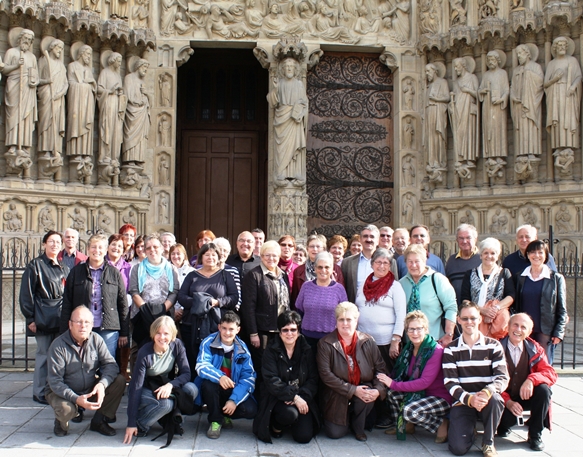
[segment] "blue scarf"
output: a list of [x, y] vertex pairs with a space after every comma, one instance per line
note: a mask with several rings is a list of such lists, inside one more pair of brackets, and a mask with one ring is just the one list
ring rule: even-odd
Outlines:
[[170, 263], [163, 256], [161, 259], [161, 263], [157, 265], [152, 265], [146, 258], [138, 264], [138, 289], [140, 294], [143, 290], [146, 281], [146, 277], [149, 276], [156, 280], [161, 278], [164, 273], [167, 277], [169, 282], [169, 293], [174, 289], [173, 269]]

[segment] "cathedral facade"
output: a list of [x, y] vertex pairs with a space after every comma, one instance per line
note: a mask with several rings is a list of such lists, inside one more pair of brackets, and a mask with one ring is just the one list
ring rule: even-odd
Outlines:
[[22, 0], [4, 0], [0, 5], [0, 94], [0, 196], [1, 238], [18, 243], [52, 229], [77, 228], [84, 238], [98, 230], [111, 234], [126, 222], [137, 226], [139, 232], [172, 231], [190, 247], [200, 229], [210, 229], [233, 240], [239, 231], [261, 226], [272, 239], [289, 232], [302, 241], [310, 231], [349, 236], [368, 223], [398, 227], [420, 223], [430, 226], [433, 242], [444, 242], [447, 255], [455, 250], [455, 227], [464, 222], [475, 225], [480, 235], [500, 238], [507, 252], [514, 249], [514, 233], [519, 224], [534, 224], [545, 238], [551, 225], [560, 248], [573, 255], [582, 247], [583, 214], [581, 132], [583, 1], [527, 0], [73, 0], [69, 2]]

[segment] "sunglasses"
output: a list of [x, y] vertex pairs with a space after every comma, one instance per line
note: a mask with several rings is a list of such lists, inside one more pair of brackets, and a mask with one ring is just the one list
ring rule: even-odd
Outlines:
[[279, 331], [282, 333], [297, 333], [298, 331], [298, 329], [296, 328], [283, 328]]

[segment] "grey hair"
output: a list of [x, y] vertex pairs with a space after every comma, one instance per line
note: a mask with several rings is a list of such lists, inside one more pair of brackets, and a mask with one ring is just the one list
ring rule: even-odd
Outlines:
[[392, 261], [393, 257], [386, 248], [377, 248], [373, 254], [371, 258], [371, 267], [375, 261], [380, 258], [386, 258], [390, 260], [388, 261]]
[[168, 236], [172, 238], [172, 244], [175, 244], [176, 242], [176, 238], [174, 234], [170, 232], [164, 232], [159, 235], [160, 241], [162, 237]]
[[362, 236], [362, 232], [366, 230], [376, 233], [377, 238], [378, 238], [380, 234], [379, 230], [377, 226], [373, 224], [371, 224], [364, 226], [361, 230], [361, 234]]
[[491, 237], [489, 237], [485, 239], [479, 244], [479, 252], [480, 256], [482, 254], [484, 250], [488, 249], [494, 251], [497, 255], [499, 257], [501, 253], [501, 244], [499, 240], [495, 238]]
[[474, 238], [477, 239], [478, 235], [478, 233], [476, 227], [470, 224], [464, 223], [458, 226], [456, 230], [456, 235], [461, 231], [467, 231], [471, 232]]
[[78, 239], [80, 235], [79, 233], [76, 229], [72, 228], [67, 228], [63, 233], [63, 235], [66, 235], [68, 231], [69, 232], [73, 232], [76, 236]]
[[327, 262], [332, 266], [334, 265], [334, 260], [332, 254], [326, 251], [322, 251], [316, 255], [315, 262], [314, 260], [314, 265], [317, 265], [319, 261], [323, 260]]
[[222, 237], [219, 237], [212, 241], [219, 249], [223, 249], [227, 251], [228, 251], [229, 254], [231, 251], [231, 247], [230, 243], [226, 238]]
[[532, 236], [532, 238], [537, 238], [538, 233], [536, 227], [533, 226], [529, 224], [523, 224], [516, 229], [516, 232], [517, 236], [520, 230], [526, 229], [529, 231]]
[[394, 232], [394, 231], [391, 227], [387, 226], [384, 226], [379, 229], [379, 233], [381, 231], [387, 231], [391, 233], [392, 235]]

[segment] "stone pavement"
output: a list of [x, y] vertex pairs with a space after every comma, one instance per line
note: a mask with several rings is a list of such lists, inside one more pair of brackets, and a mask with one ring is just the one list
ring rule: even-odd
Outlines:
[[[434, 457], [451, 456], [445, 444], [435, 444], [432, 435], [418, 428], [417, 434], [408, 437], [406, 442], [399, 441], [379, 430], [368, 433], [369, 438], [366, 443], [357, 442], [351, 435], [339, 440], [329, 440], [322, 433], [306, 445], [296, 444], [288, 434], [271, 445], [257, 441], [251, 431], [251, 421], [239, 420], [234, 422], [234, 429], [223, 431], [220, 440], [211, 440], [206, 437], [207, 424], [205, 415], [198, 414], [184, 419], [185, 436], [176, 436], [170, 447], [163, 450], [158, 450], [165, 442], [163, 437], [152, 443], [149, 438], [142, 438], [127, 446], [121, 443], [125, 429], [127, 396], [123, 401], [117, 416], [118, 420], [113, 426], [119, 433], [114, 437], [105, 437], [88, 430], [91, 412], [81, 424], [71, 424], [69, 435], [59, 438], [52, 433], [54, 417], [51, 408], [40, 405], [32, 401], [32, 372], [0, 371], [0, 456], [20, 457], [129, 456], [210, 456], [318, 457], [365, 456]], [[542, 456], [565, 457], [581, 457], [583, 453], [583, 379], [580, 374], [571, 373], [560, 376], [558, 384], [553, 388], [553, 432], [544, 431], [545, 452], [539, 453], [532, 452], [525, 442], [526, 432], [525, 427], [515, 428], [509, 438], [495, 440], [500, 457]], [[476, 445], [467, 455], [478, 457], [482, 455]]]

